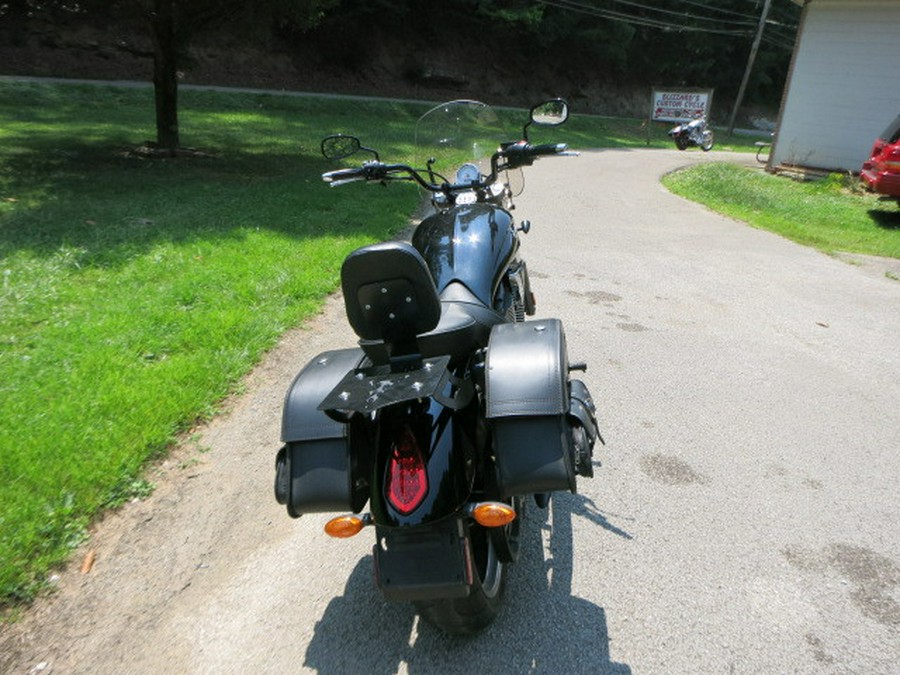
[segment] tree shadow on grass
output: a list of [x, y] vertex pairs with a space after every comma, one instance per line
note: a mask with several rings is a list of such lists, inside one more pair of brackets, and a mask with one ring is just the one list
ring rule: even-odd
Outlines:
[[390, 223], [363, 217], [358, 203], [371, 199], [373, 207], [388, 205], [392, 198], [400, 204], [408, 203], [411, 191], [396, 190], [389, 194], [351, 195], [352, 199], [341, 199], [321, 181], [320, 174], [331, 167], [322, 159], [276, 154], [170, 159], [149, 159], [128, 155], [128, 147], [88, 146], [82, 144], [14, 155], [6, 162], [0, 180], [0, 215], [0, 252], [3, 256], [24, 248], [37, 257], [51, 257], [62, 247], [84, 251], [82, 264], [109, 266], [132, 259], [160, 242], [182, 243], [233, 236], [247, 229], [268, 229], [296, 238], [351, 235], [381, 236]]
[[895, 205], [891, 207], [883, 209], [871, 209], [868, 211], [869, 215], [878, 227], [888, 230], [900, 230], [900, 205]]
[[[153, 158], [133, 152], [146, 139], [152, 115], [152, 92], [103, 87], [3, 85], [2, 93], [17, 99], [18, 105], [0, 104], [0, 123], [4, 124], [3, 146], [0, 150], [0, 259], [22, 249], [39, 258], [53, 257], [62, 247], [83, 252], [79, 264], [109, 266], [134, 258], [160, 242], [182, 243], [238, 235], [248, 228], [273, 230], [295, 238], [315, 238], [323, 235], [385, 237], [388, 230], [402, 227], [415, 202], [415, 191], [406, 185], [394, 190], [367, 190], [363, 195], [355, 185], [336, 193], [321, 181], [321, 173], [338, 167], [319, 155], [319, 139], [334, 132], [358, 133], [390, 158], [410, 149], [419, 106], [362, 103], [265, 95], [231, 95], [214, 92], [184, 91], [181, 114], [185, 145], [194, 145], [209, 157]], [[397, 224], [377, 216], [379, 208], [387, 208]], [[366, 217], [363, 207], [367, 202], [374, 216]]]

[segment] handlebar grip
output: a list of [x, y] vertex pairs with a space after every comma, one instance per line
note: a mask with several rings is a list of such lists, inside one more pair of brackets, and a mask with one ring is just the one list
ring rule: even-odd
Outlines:
[[546, 144], [531, 146], [530, 151], [535, 156], [559, 154], [566, 151], [568, 147], [566, 143], [560, 143], [554, 144]]
[[362, 179], [366, 177], [364, 170], [359, 168], [352, 168], [350, 169], [343, 169], [327, 172], [322, 174], [323, 181], [334, 185], [339, 183]]

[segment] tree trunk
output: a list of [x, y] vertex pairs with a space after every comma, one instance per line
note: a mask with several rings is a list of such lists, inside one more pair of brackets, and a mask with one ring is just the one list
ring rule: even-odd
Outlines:
[[149, 19], [154, 48], [154, 72], [153, 76], [156, 112], [157, 144], [160, 148], [174, 150], [180, 146], [178, 116], [177, 47], [175, 34], [174, 0], [154, 0]]

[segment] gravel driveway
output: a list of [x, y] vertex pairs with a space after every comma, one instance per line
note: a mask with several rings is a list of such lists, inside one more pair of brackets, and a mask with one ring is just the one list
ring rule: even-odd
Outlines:
[[722, 153], [639, 150], [596, 152], [538, 162], [526, 175], [527, 186], [515, 212], [534, 224], [523, 242], [540, 314], [564, 319], [572, 360], [585, 360], [607, 442], [594, 481], [580, 480], [581, 494], [558, 496], [548, 514], [531, 508], [522, 561], [511, 570], [504, 612], [486, 632], [470, 640], [450, 639], [419, 623], [410, 607], [385, 603], [372, 585], [369, 533], [343, 542], [322, 535], [323, 515], [290, 520], [272, 497], [274, 451], [278, 445], [281, 399], [295, 373], [318, 351], [354, 343], [336, 297], [308, 327], [291, 332], [254, 373], [223, 415], [186, 442], [157, 470], [155, 495], [103, 520], [85, 551], [97, 554], [90, 573], [81, 574], [79, 558], [58, 580], [59, 593], [38, 603], [17, 625], [0, 627], [0, 668], [3, 672], [104, 673], [526, 673], [896, 673], [900, 659], [900, 534], [896, 514], [900, 476], [900, 283], [723, 217], [669, 194], [657, 180], [665, 172], [689, 162], [728, 158]]

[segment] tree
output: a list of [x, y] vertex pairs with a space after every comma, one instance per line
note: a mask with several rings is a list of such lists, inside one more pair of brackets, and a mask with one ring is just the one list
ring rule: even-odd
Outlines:
[[178, 119], [178, 76], [179, 64], [186, 54], [192, 37], [217, 22], [230, 19], [242, 11], [249, 11], [258, 19], [283, 23], [288, 22], [304, 27], [312, 26], [323, 16], [325, 9], [335, 5], [337, 0], [256, 0], [251, 3], [244, 0], [120, 0], [119, 4], [131, 9], [148, 28], [153, 48], [153, 78], [156, 114], [157, 146], [161, 151], [172, 153], [180, 147], [180, 131]]
[[152, 8], [145, 8], [142, 14], [149, 27], [153, 48], [154, 58], [153, 78], [156, 115], [157, 145], [161, 148], [172, 151], [180, 146], [180, 135], [178, 119], [178, 91], [177, 68], [179, 45], [176, 38], [175, 0], [152, 0]]
[[[0, 3], [0, 19], [24, 21], [37, 20], [51, 25], [78, 22], [97, 26], [110, 24], [110, 19], [117, 23], [131, 24], [137, 29], [148, 33], [152, 47], [157, 137], [156, 146], [172, 152], [180, 146], [178, 115], [178, 66], [184, 59], [192, 36], [215, 22], [232, 17], [238, 10], [251, 4], [241, 0], [8, 0]], [[298, 6], [316, 4], [316, 0], [254, 0], [253, 7], [266, 7], [274, 11], [283, 10], [290, 1]], [[143, 56], [147, 52], [132, 51]]]

